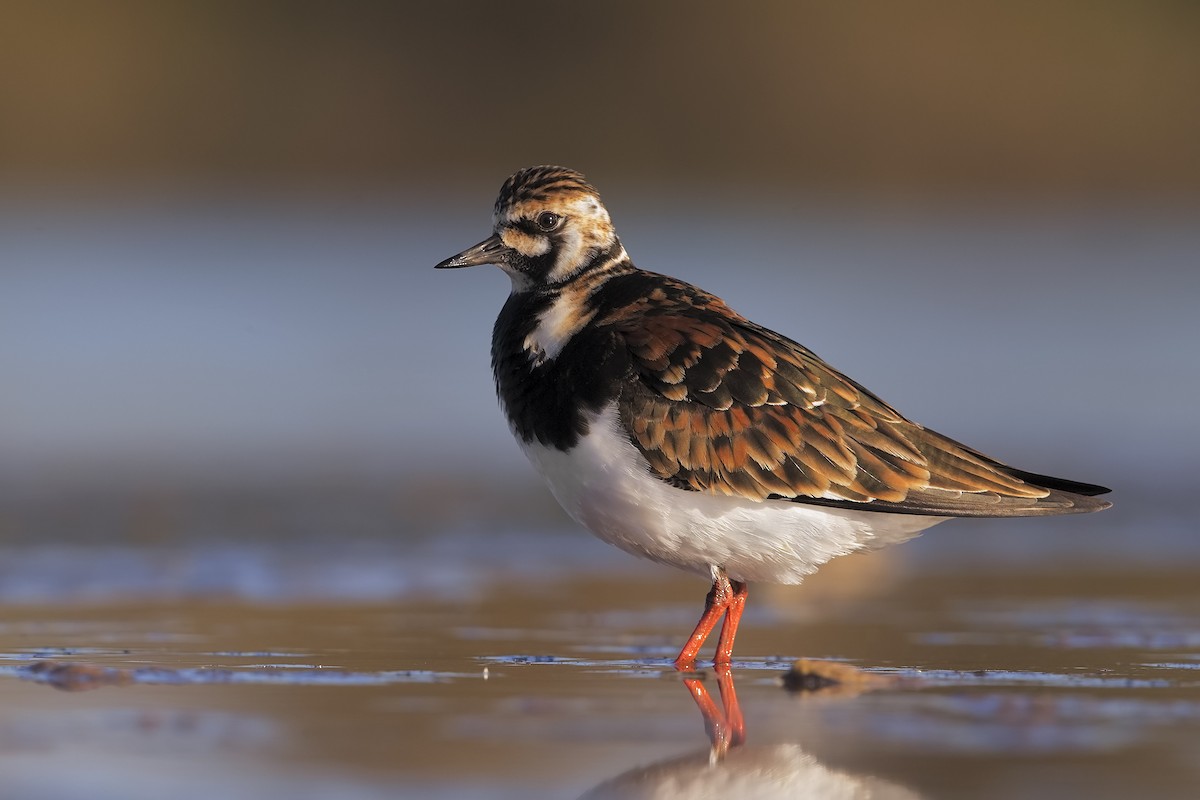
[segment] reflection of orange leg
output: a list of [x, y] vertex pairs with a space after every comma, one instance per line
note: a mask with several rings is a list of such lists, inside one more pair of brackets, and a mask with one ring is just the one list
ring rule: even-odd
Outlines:
[[727, 664], [715, 666], [715, 671], [722, 700], [725, 719], [729, 730], [729, 745], [735, 747], [744, 744], [746, 736], [744, 719], [736, 693], [732, 669]]
[[739, 623], [746, 603], [748, 592], [747, 585], [743, 582], [731, 581], [732, 595], [729, 602], [724, 623], [723, 623], [714, 660], [715, 665], [727, 665], [731, 663], [734, 641]]
[[[705, 724], [706, 734], [715, 749], [721, 747], [728, 749], [723, 711], [716, 705], [707, 690], [701, 677], [684, 679], [684, 683], [701, 713]], [[724, 745], [718, 744], [724, 741]]]
[[723, 707], [718, 707], [709, 694], [701, 678], [686, 678], [684, 683], [701, 713], [704, 720], [707, 735], [711, 744], [714, 756], [719, 758], [724, 756], [730, 748], [742, 745], [745, 740], [745, 723], [735, 691], [732, 671], [726, 666], [715, 669]]
[[[723, 569], [716, 568], [713, 573], [713, 585], [706, 598], [705, 609], [693, 632], [674, 662], [676, 669], [681, 670], [693, 669], [697, 654], [719, 619], [729, 610], [735, 597], [735, 590]], [[722, 628], [721, 641], [724, 642], [727, 624]], [[743, 606], [745, 589], [744, 584], [739, 584], [743, 596], [742, 601]], [[729, 644], [732, 648], [732, 632], [729, 638]]]

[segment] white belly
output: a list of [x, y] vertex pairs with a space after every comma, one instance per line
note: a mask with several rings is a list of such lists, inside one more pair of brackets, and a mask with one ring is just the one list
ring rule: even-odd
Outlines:
[[797, 583], [833, 557], [904, 541], [946, 518], [849, 510], [770, 500], [760, 502], [677, 489], [651, 475], [645, 461], [621, 430], [615, 406], [608, 407], [592, 424], [588, 435], [568, 453], [534, 443], [522, 447], [548, 483], [557, 500], [572, 517], [602, 539], [630, 553], [708, 576], [713, 566], [724, 567], [731, 579], [752, 582]]

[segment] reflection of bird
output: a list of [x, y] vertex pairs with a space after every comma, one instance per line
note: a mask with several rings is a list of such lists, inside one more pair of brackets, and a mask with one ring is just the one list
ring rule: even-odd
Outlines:
[[707, 798], [751, 798], [789, 800], [793, 798], [820, 798], [824, 800], [919, 800], [920, 795], [907, 788], [880, 778], [837, 770], [823, 764], [795, 743], [764, 746], [750, 746], [732, 750], [715, 764], [707, 751], [676, 758], [631, 770], [601, 784], [581, 796], [580, 800], [700, 800]]
[[1050, 515], [1101, 510], [1111, 504], [1093, 498], [1106, 488], [1017, 470], [912, 422], [796, 342], [741, 317], [719, 298], [684, 282], [640, 270], [628, 259], [596, 190], [577, 171], [546, 166], [523, 169], [504, 182], [494, 208], [492, 237], [436, 266], [443, 269], [494, 263], [510, 276], [513, 289], [493, 329], [492, 362], [498, 393], [516, 438], [568, 512], [600, 538], [639, 556], [710, 576], [713, 582], [702, 618], [675, 663], [688, 669], [716, 622], [725, 615], [715, 660], [728, 663], [749, 580], [794, 584], [835, 556], [900, 542], [949, 517]]
[[[830, 769], [797, 744], [783, 743], [770, 746], [745, 746], [746, 726], [736, 692], [732, 669], [726, 664], [714, 669], [720, 700], [719, 705], [712, 697], [700, 672], [684, 678], [683, 682], [702, 715], [711, 746], [708, 751], [635, 768], [597, 786], [582, 796], [581, 800], [653, 798], [657, 800], [715, 798], [823, 798], [917, 800], [918, 795], [904, 787], [870, 776]], [[826, 662], [800, 661], [783, 678], [791, 692], [831, 700], [856, 696], [862, 692], [895, 684], [890, 678], [864, 673], [848, 665]]]

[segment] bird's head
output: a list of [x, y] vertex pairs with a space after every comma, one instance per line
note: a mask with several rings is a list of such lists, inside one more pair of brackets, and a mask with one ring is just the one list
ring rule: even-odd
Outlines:
[[511, 277], [515, 292], [566, 283], [595, 264], [610, 257], [620, 246], [608, 214], [595, 188], [577, 171], [557, 166], [537, 166], [520, 170], [505, 180], [495, 203], [493, 215], [493, 236], [435, 266], [440, 269], [496, 264]]

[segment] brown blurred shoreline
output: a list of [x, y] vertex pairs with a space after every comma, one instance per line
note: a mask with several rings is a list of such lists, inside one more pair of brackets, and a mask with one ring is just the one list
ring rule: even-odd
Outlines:
[[1162, 0], [1134, 3], [1069, 0], [1055, 3], [761, 3], [735, 12], [720, 4], [615, 4], [555, 7], [522, 3], [386, 4], [9, 2], [0, 41], [0, 183], [189, 183], [222, 180], [254, 185], [442, 187], [488, 185], [526, 163], [565, 162], [620, 183], [683, 189], [714, 184], [917, 199], [985, 190], [1033, 198], [1084, 198], [1104, 195], [1194, 198], [1200, 191], [1200, 107], [1194, 100], [1200, 68], [1200, 5]]

